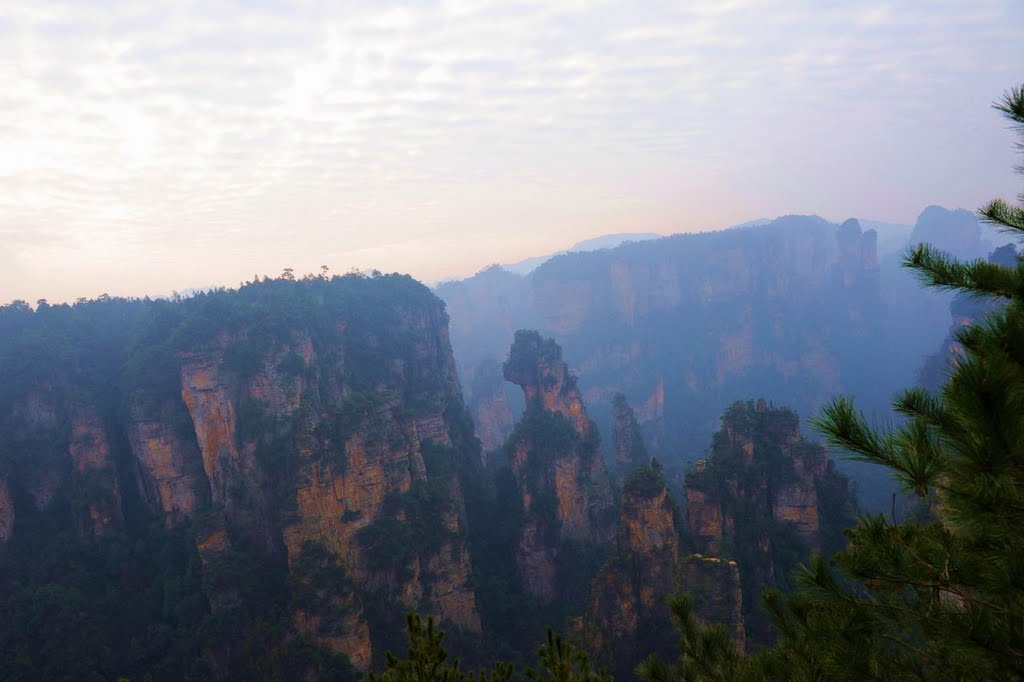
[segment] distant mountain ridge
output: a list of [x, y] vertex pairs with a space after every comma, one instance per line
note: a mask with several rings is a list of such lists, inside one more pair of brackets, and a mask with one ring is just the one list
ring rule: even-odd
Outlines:
[[511, 272], [526, 275], [554, 256], [572, 252], [583, 252], [617, 247], [622, 244], [631, 241], [638, 242], [661, 238], [665, 235], [655, 233], [619, 233], [615, 234], [603, 235], [578, 242], [567, 249], [549, 254], [529, 258], [509, 264], [502, 264], [501, 267]]
[[[623, 392], [635, 409], [651, 451], [670, 466], [696, 460], [710, 437], [718, 414], [740, 396], [756, 394], [793, 407], [804, 417], [814, 414], [833, 394], [853, 394], [869, 416], [891, 419], [890, 400], [894, 392], [913, 383], [922, 362], [944, 335], [948, 324], [948, 296], [925, 290], [901, 264], [903, 250], [917, 239], [930, 241], [962, 258], [986, 252], [985, 233], [969, 212], [927, 207], [914, 227], [875, 221], [849, 220], [840, 225], [816, 216], [789, 216], [715, 231], [628, 242], [609, 249], [556, 254], [525, 275], [495, 265], [466, 280], [446, 282], [435, 289], [447, 305], [456, 360], [472, 413], [482, 425], [485, 449], [497, 447], [510, 428], [519, 400], [494, 376], [516, 328], [534, 328], [557, 339], [578, 378], [593, 417], [605, 431], [612, 422], [611, 396]], [[860, 480], [867, 505], [882, 503], [888, 483]]]

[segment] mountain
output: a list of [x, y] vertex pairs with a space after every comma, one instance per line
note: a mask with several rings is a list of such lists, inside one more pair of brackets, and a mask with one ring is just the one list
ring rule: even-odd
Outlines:
[[[576, 374], [588, 406], [602, 430], [610, 431], [612, 397], [621, 391], [634, 407], [651, 452], [670, 467], [697, 460], [715, 429], [719, 414], [740, 395], [764, 394], [810, 415], [836, 392], [852, 392], [884, 410], [892, 391], [910, 381], [914, 370], [890, 365], [890, 351], [870, 341], [886, 337], [887, 311], [880, 293], [873, 231], [864, 232], [854, 220], [838, 226], [813, 216], [789, 216], [763, 225], [706, 233], [680, 235], [593, 252], [555, 256], [527, 277], [492, 268], [470, 279], [437, 287], [450, 314], [453, 345], [471, 411], [478, 416], [493, 397], [472, 391], [503, 357], [513, 329], [531, 326], [557, 339]], [[870, 376], [863, 371], [866, 366], [878, 367]]]
[[[433, 615], [446, 631], [445, 644], [469, 666], [504, 659], [527, 665], [546, 626], [568, 631], [621, 670], [646, 652], [672, 648], [664, 599], [679, 589], [691, 593], [701, 620], [726, 623], [739, 643], [750, 630], [762, 641], [750, 586], [784, 585], [783, 573], [812, 548], [830, 551], [831, 508], [848, 500], [819, 449], [801, 441], [792, 414], [749, 404], [727, 413], [723, 429], [753, 445], [715, 439], [708, 470], [722, 486], [687, 481], [679, 491], [693, 520], [719, 511], [723, 536], [707, 540], [707, 528], [685, 521], [668, 488], [685, 482], [651, 461], [635, 411], [619, 396], [613, 435], [624, 483], [605, 467], [599, 426], [590, 418], [586, 399], [557, 342], [532, 330], [515, 331], [498, 383], [475, 389], [493, 396], [518, 388], [521, 410], [504, 403], [513, 423], [502, 443], [484, 456], [463, 401], [442, 301], [407, 276], [346, 276], [273, 279], [173, 300], [102, 299], [60, 306], [0, 306], [0, 670], [17, 679], [256, 679], [349, 680], [383, 664], [387, 650], [402, 651], [407, 611]], [[702, 508], [694, 507], [694, 485], [704, 494]]]
[[[451, 317], [452, 341], [470, 412], [489, 429], [481, 435], [485, 451], [499, 448], [522, 404], [502, 384], [497, 371], [516, 328], [533, 328], [557, 340], [576, 375], [593, 418], [604, 432], [611, 432], [614, 396], [621, 392], [633, 407], [650, 451], [671, 470], [699, 459], [716, 427], [718, 415], [740, 395], [764, 395], [809, 417], [835, 394], [855, 395], [859, 406], [874, 420], [896, 419], [889, 406], [894, 392], [915, 383], [918, 370], [947, 330], [949, 296], [926, 289], [902, 266], [899, 252], [879, 258], [878, 233], [851, 219], [838, 226], [815, 216], [786, 216], [764, 224], [629, 243], [611, 249], [555, 256], [524, 276], [494, 266], [469, 279], [445, 283], [436, 289]], [[888, 241], [928, 239], [963, 256], [984, 248], [985, 234], [968, 212], [928, 207], [914, 226], [881, 225]], [[894, 487], [875, 467], [844, 461], [843, 468], [856, 478], [867, 508], [889, 508]]]
[[662, 235], [654, 233], [620, 233], [596, 237], [581, 241], [565, 250], [546, 255], [529, 258], [513, 263], [500, 266], [507, 271], [523, 275], [528, 274], [552, 257], [568, 253], [574, 253], [613, 248], [627, 242], [637, 242], [660, 238]]
[[857, 218], [864, 230], [875, 230], [877, 237], [877, 252], [879, 260], [892, 255], [901, 255], [905, 249], [909, 246], [911, 234], [915, 228], [911, 225], [893, 223]]
[[772, 635], [765, 613], [759, 608], [759, 597], [767, 587], [789, 587], [793, 570], [813, 552], [828, 556], [846, 546], [842, 530], [855, 524], [856, 505], [846, 477], [839, 473], [821, 445], [802, 438], [797, 415], [787, 408], [777, 408], [763, 400], [734, 403], [722, 417], [720, 430], [715, 434], [708, 459], [698, 460], [686, 476], [685, 495], [689, 536], [697, 553], [734, 557], [740, 568], [747, 634], [756, 642], [766, 643]]
[[[298, 282], [277, 280], [170, 301], [105, 300], [70, 306], [5, 307], [0, 317], [0, 589], [4, 597], [2, 669], [58, 678], [73, 670], [92, 670], [107, 678], [260, 677], [344, 678], [381, 660], [386, 649], [399, 645], [406, 609], [435, 613], [452, 633], [479, 640], [481, 628], [468, 545], [466, 499], [480, 454], [465, 414], [441, 301], [409, 277], [347, 277]], [[69, 638], [71, 646], [53, 655], [50, 647]]]

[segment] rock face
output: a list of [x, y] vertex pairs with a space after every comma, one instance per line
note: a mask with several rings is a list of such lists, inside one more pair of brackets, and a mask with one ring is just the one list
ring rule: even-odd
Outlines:
[[[100, 417], [94, 409], [84, 405], [72, 412], [68, 450], [73, 467], [72, 477], [75, 487], [79, 490], [82, 510], [76, 515], [79, 520], [81, 533], [85, 535], [101, 536], [110, 534], [120, 529], [123, 522], [120, 485], [107, 434]], [[89, 494], [100, 491], [104, 494]]]
[[698, 552], [737, 560], [743, 579], [746, 618], [759, 641], [768, 635], [763, 617], [750, 611], [762, 589], [785, 582], [796, 561], [804, 561], [810, 552], [830, 554], [842, 547], [841, 529], [852, 520], [852, 500], [845, 477], [838, 474], [821, 446], [802, 439], [797, 416], [787, 409], [771, 407], [763, 400], [734, 404], [722, 417], [722, 429], [715, 435], [710, 460], [700, 460], [686, 478], [687, 526], [692, 543]]
[[[390, 646], [390, 624], [410, 609], [432, 614], [467, 638], [480, 633], [461, 476], [479, 466], [480, 457], [462, 400], [442, 303], [409, 277], [387, 276], [268, 282], [172, 304], [133, 303], [144, 320], [135, 336], [149, 339], [146, 346], [111, 349], [108, 374], [85, 377], [40, 375], [4, 406], [0, 420], [0, 543], [16, 542], [21, 513], [38, 516], [66, 498], [72, 502], [69, 516], [84, 537], [120, 533], [129, 509], [141, 523], [147, 513], [161, 519], [169, 534], [193, 530], [206, 600], [223, 621], [238, 620], [253, 601], [266, 600], [266, 583], [282, 589], [290, 636], [305, 636], [364, 670]], [[212, 657], [214, 674], [232, 674], [230, 650]], [[142, 508], [125, 506], [122, 493], [126, 483]], [[118, 472], [114, 442], [122, 444], [123, 471]], [[264, 584], [242, 580], [238, 575], [259, 575]]]
[[137, 463], [138, 484], [151, 509], [162, 516], [167, 527], [175, 527], [209, 504], [210, 491], [191, 419], [183, 403], [179, 400], [159, 398], [144, 390], [139, 390], [131, 396], [127, 424], [128, 440], [132, 455]]
[[594, 428], [585, 411], [581, 393], [562, 356], [561, 348], [550, 339], [544, 339], [535, 331], [520, 330], [516, 332], [515, 339], [504, 367], [504, 378], [522, 388], [527, 410], [538, 410], [556, 413], [567, 419], [582, 438], [588, 436]]
[[693, 554], [683, 559], [680, 563], [678, 571], [678, 582], [680, 589], [690, 595], [693, 600], [694, 612], [697, 617], [704, 625], [721, 624], [726, 626], [739, 650], [744, 650], [746, 643], [741, 579], [737, 562], [699, 554]]
[[640, 427], [635, 414], [623, 394], [619, 393], [613, 399], [613, 443], [617, 466], [621, 474], [627, 474], [638, 467], [648, 464], [650, 459], [646, 449]]
[[671, 500], [657, 461], [650, 467], [637, 468], [624, 483], [615, 544], [610, 557], [595, 580], [587, 611], [576, 637], [607, 665], [613, 665], [617, 679], [626, 679], [643, 659], [654, 652], [667, 661], [678, 655], [678, 640], [666, 602], [669, 597], [680, 592], [688, 592], [694, 600], [696, 613], [705, 624], [722, 623], [728, 627], [741, 651], [745, 643], [739, 573], [735, 562], [697, 555], [685, 558], [680, 555], [678, 512]]
[[474, 420], [476, 434], [480, 441], [485, 454], [494, 452], [503, 445], [514, 425], [515, 421], [512, 407], [508, 398], [501, 363], [487, 357], [475, 370], [469, 393], [468, 404]]
[[486, 357], [499, 357], [509, 342], [512, 329], [530, 327], [557, 338], [580, 381], [592, 417], [610, 433], [614, 422], [612, 398], [621, 391], [634, 407], [652, 454], [670, 463], [705, 446], [715, 429], [719, 415], [737, 396], [763, 392], [807, 415], [836, 393], [853, 392], [866, 405], [887, 409], [890, 395], [910, 379], [895, 367], [868, 381], [858, 367], [886, 365], [889, 346], [899, 346], [907, 336], [886, 335], [887, 309], [878, 285], [879, 271], [875, 233], [853, 220], [837, 226], [815, 216], [787, 216], [765, 225], [698, 234], [685, 234], [593, 252], [556, 256], [525, 277], [490, 269], [471, 279], [441, 285], [437, 292], [448, 304], [457, 359], [467, 382]]
[[26, 394], [16, 396], [0, 421], [0, 432], [6, 434], [5, 442], [0, 443], [0, 455], [4, 455], [0, 473], [4, 483], [0, 495], [0, 541], [8, 539], [15, 530], [14, 521], [19, 514], [19, 491], [21, 503], [30, 502], [31, 508], [20, 511], [47, 516], [62, 515], [65, 509], [73, 519], [75, 534], [82, 539], [102, 537], [118, 532], [123, 524], [120, 483], [105, 424], [95, 404], [86, 398], [75, 395], [72, 379], [68, 376], [53, 375]]
[[561, 350], [553, 340], [542, 338], [536, 331], [518, 331], [503, 370], [505, 377], [522, 388], [527, 410], [506, 443], [510, 469], [517, 484], [522, 514], [516, 560], [526, 591], [548, 601], [557, 597], [559, 580], [558, 570], [559, 556], [570, 544], [587, 548], [599, 547], [611, 540], [614, 517], [614, 504], [600, 451], [596, 428], [587, 416], [580, 393], [561, 356]]
[[982, 256], [988, 251], [987, 244], [983, 243], [981, 227], [974, 212], [962, 209], [952, 210], [933, 205], [925, 208], [918, 217], [908, 243], [913, 246], [923, 242], [928, 243], [943, 251], [961, 258], [974, 258]]

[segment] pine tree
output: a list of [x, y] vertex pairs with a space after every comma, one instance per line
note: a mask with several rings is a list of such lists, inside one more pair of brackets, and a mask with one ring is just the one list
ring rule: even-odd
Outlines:
[[[801, 589], [790, 599], [770, 594], [766, 603], [777, 619], [781, 635], [780, 646], [769, 657], [793, 665], [793, 678], [844, 679], [1024, 679], [1024, 260], [1009, 268], [984, 261], [959, 262], [927, 245], [919, 245], [904, 259], [925, 284], [1003, 303], [1002, 307], [979, 323], [963, 328], [956, 336], [965, 353], [942, 388], [935, 394], [913, 388], [898, 396], [893, 406], [907, 418], [904, 427], [888, 431], [872, 430], [850, 400], [841, 399], [828, 406], [816, 423], [832, 444], [851, 452], [854, 458], [886, 465], [905, 489], [930, 503], [935, 520], [928, 524], [902, 523], [881, 516], [864, 519], [849, 533], [850, 547], [835, 558], [842, 581], [819, 559], [800, 576]], [[982, 219], [1019, 236], [1024, 232], [1024, 208], [997, 199], [981, 210]], [[1024, 141], [1024, 88], [1014, 88], [996, 105], [1014, 124]]]
[[[773, 616], [779, 636], [776, 646], [745, 658], [727, 646], [717, 646], [713, 630], [699, 627], [680, 604], [676, 605], [683, 655], [674, 667], [650, 659], [637, 672], [648, 680], [1003, 680], [1024, 679], [1024, 259], [1009, 267], [983, 261], [959, 262], [924, 244], [907, 254], [904, 262], [927, 284], [1003, 304], [979, 323], [961, 329], [956, 336], [965, 352], [938, 393], [911, 388], [897, 397], [893, 406], [907, 419], [901, 428], [873, 430], [848, 398], [834, 401], [815, 422], [830, 442], [858, 459], [887, 466], [904, 489], [928, 503], [930, 521], [918, 524], [880, 516], [865, 517], [848, 533], [849, 547], [836, 555], [830, 565], [819, 557], [799, 573], [794, 594], [767, 593], [763, 603]], [[997, 199], [979, 211], [985, 221], [1021, 237], [1024, 232], [1024, 193], [1018, 207]], [[996, 106], [1015, 126], [1024, 146], [1024, 88], [1013, 88]]]

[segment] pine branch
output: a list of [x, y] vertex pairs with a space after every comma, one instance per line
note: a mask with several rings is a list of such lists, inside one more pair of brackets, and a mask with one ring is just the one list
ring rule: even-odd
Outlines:
[[978, 298], [1017, 298], [1024, 294], [1019, 270], [1007, 268], [979, 259], [968, 262], [963, 262], [950, 257], [929, 244], [920, 243], [904, 256], [904, 266], [915, 270], [919, 279], [924, 285], [948, 290], [952, 290]]

